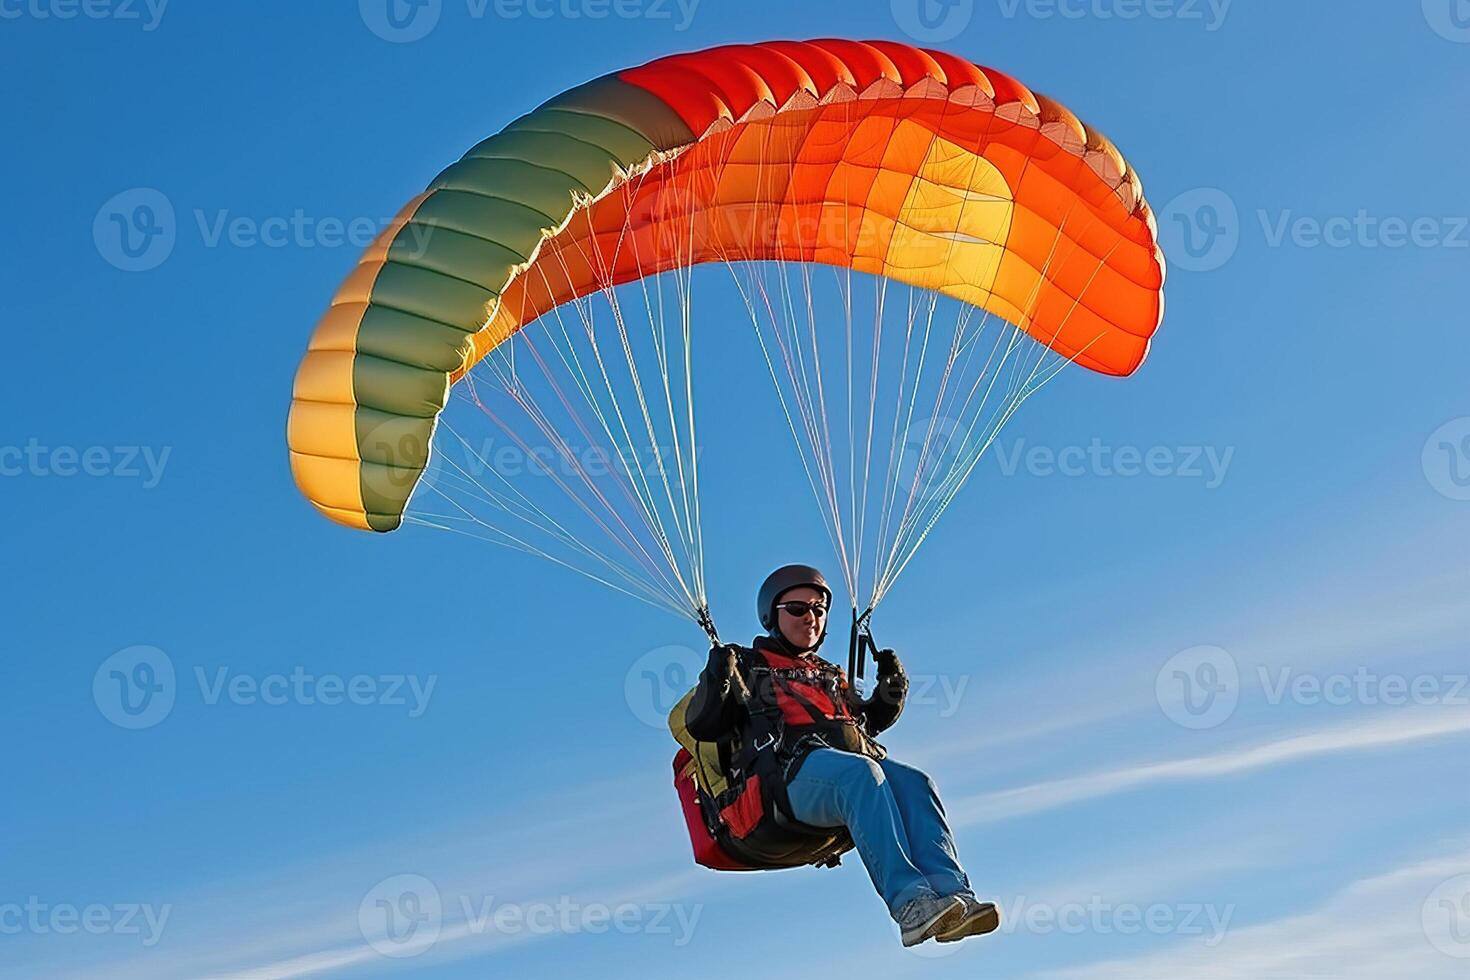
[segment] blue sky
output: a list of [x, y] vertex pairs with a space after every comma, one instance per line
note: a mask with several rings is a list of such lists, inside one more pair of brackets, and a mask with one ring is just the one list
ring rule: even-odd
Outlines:
[[[912, 3], [444, 3], [423, 38], [396, 41], [374, 2], [215, 4], [0, 0], [0, 75], [6, 85], [4, 317], [11, 353], [0, 442], [7, 576], [0, 871], [0, 972], [13, 977], [303, 977], [741, 974], [758, 957], [779, 977], [836, 969], [858, 976], [1145, 978], [1458, 976], [1470, 951], [1470, 566], [1470, 403], [1465, 393], [1466, 150], [1470, 12], [1462, 2], [1316, 4], [978, 0], [918, 12]], [[672, 747], [641, 675], [701, 661], [699, 630], [540, 562], [419, 528], [386, 537], [349, 533], [315, 515], [292, 487], [282, 438], [292, 376], [315, 320], [361, 248], [331, 240], [318, 222], [383, 220], [463, 150], [544, 99], [588, 78], [680, 50], [777, 37], [913, 37], [906, 30], [1054, 95], [1115, 140], [1141, 173], [1171, 260], [1167, 316], [1147, 365], [1124, 383], [1068, 371], [1017, 417], [882, 610], [879, 631], [927, 686], [885, 742], [938, 779], [976, 888], [1003, 904], [1004, 932], [979, 942], [903, 951], [855, 857], [838, 870], [730, 877], [693, 867], [668, 778]], [[748, 434], [778, 421], [743, 314], [709, 308], [753, 394], [705, 399], [707, 569], [715, 614], [738, 636], [758, 578], [782, 560], [831, 556], [795, 459]], [[1170, 476], [1056, 472], [1025, 458], [1090, 444], [1170, 451]], [[362, 927], [379, 900], [407, 894], [438, 932], [434, 943], [396, 945]], [[120, 711], [109, 684], [139, 661], [174, 670], [153, 717]], [[145, 202], [173, 237], [165, 257], [128, 255], [109, 220]], [[1205, 668], [1223, 685], [1219, 709], [1192, 714], [1172, 684]], [[312, 227], [275, 246], [213, 229], [287, 227], [298, 213]], [[358, 678], [360, 697], [329, 705], [320, 678]], [[582, 929], [517, 922], [565, 911]], [[1183, 457], [1225, 461], [1196, 475]]]

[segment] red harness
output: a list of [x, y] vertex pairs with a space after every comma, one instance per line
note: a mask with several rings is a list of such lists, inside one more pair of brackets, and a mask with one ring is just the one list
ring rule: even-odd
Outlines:
[[[849, 683], [843, 671], [834, 665], [813, 655], [795, 657], [771, 649], [756, 649], [751, 651], [760, 663], [751, 665], [756, 685], [751, 690], [758, 706], [778, 708], [787, 730], [817, 727], [832, 723], [845, 724], [858, 722], [848, 703]], [[761, 684], [764, 678], [770, 678], [771, 684]]]
[[751, 696], [746, 705], [750, 716], [730, 765], [731, 789], [716, 799], [705, 796], [688, 776], [679, 775], [690, 757], [683, 749], [675, 759], [676, 782], [698, 863], [722, 870], [785, 867], [809, 864], [833, 865], [853, 845], [845, 828], [813, 828], [799, 823], [791, 814], [784, 786], [808, 751], [825, 745], [867, 754], [882, 753], [863, 731], [862, 720], [849, 706], [850, 685], [842, 669], [814, 655], [794, 656], [760, 645], [742, 652], [739, 669]]

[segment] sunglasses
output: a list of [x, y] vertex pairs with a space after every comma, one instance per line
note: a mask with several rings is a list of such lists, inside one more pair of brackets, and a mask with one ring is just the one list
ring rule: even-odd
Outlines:
[[803, 617], [809, 612], [819, 619], [824, 617], [828, 611], [826, 606], [816, 602], [809, 602], [796, 600], [776, 604], [778, 608], [783, 610], [794, 617]]

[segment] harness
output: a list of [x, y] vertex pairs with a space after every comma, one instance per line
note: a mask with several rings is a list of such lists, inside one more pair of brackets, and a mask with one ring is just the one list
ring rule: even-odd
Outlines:
[[[846, 828], [814, 827], [795, 819], [787, 787], [804, 757], [816, 748], [831, 747], [882, 759], [887, 752], [865, 732], [865, 720], [848, 702], [853, 688], [838, 666], [814, 655], [801, 659], [770, 649], [739, 647], [737, 657], [739, 682], [736, 687], [746, 718], [735, 740], [704, 744], [680, 737], [685, 747], [675, 758], [675, 784], [681, 799], [697, 863], [720, 870], [744, 870], [812, 865], [832, 868], [853, 844]], [[864, 623], [854, 625], [850, 665], [862, 671], [860, 638], [872, 645]], [[684, 707], [692, 692], [671, 712], [671, 726], [679, 738]], [[713, 642], [718, 642], [711, 623], [702, 621]]]
[[[721, 818], [737, 838], [751, 832], [767, 817], [780, 826], [798, 831], [806, 826], [797, 819], [789, 802], [788, 783], [806, 754], [823, 746], [883, 758], [884, 750], [863, 731], [863, 719], [851, 710], [848, 700], [850, 686], [837, 667], [817, 657], [810, 666], [772, 664], [771, 659], [782, 655], [754, 649], [739, 657], [742, 675], [748, 679], [747, 720], [732, 760], [731, 782], [742, 787], [738, 797], [721, 809]], [[830, 828], [811, 828], [815, 836], [830, 836]]]

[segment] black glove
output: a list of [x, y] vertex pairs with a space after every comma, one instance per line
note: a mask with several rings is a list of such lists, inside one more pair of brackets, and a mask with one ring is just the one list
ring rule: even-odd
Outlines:
[[712, 678], [719, 682], [727, 682], [736, 675], [738, 666], [737, 647], [731, 643], [724, 645], [712, 645], [706, 669]]
[[[875, 686], [868, 700], [869, 710], [875, 709], [881, 704], [890, 709], [894, 709], [892, 719], [886, 719], [881, 727], [888, 727], [896, 717], [907, 695], [908, 679], [901, 663], [892, 649], [885, 649], [874, 652], [874, 660], [877, 666], [875, 682]], [[881, 716], [887, 712], [878, 712]]]
[[893, 649], [883, 649], [877, 651], [873, 654], [878, 677], [890, 676], [902, 673], [902, 666]]
[[706, 669], [713, 683], [718, 686], [721, 699], [731, 697], [743, 704], [750, 700], [751, 694], [739, 669], [739, 646], [732, 644], [712, 646]]

